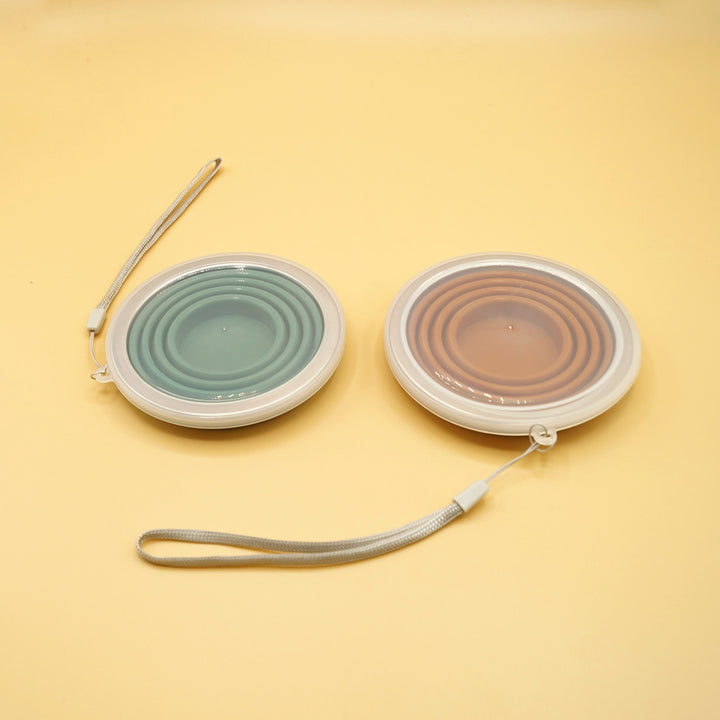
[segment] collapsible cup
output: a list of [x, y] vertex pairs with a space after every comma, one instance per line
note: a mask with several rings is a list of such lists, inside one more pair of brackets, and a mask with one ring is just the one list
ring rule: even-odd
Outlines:
[[110, 321], [106, 342], [107, 368], [106, 377], [113, 381], [124, 396], [144, 412], [170, 423], [197, 428], [228, 428], [258, 423], [290, 410], [314, 394], [331, 376], [343, 354], [344, 318], [339, 301], [329, 286], [311, 271], [295, 263], [265, 254], [230, 253], [191, 260], [163, 271], [136, 289], [125, 301]]
[[627, 392], [639, 371], [640, 339], [633, 319], [617, 298], [597, 281], [566, 265], [540, 257], [510, 253], [485, 253], [448, 260], [420, 273], [399, 292], [388, 313], [385, 331], [386, 356], [394, 375], [409, 394], [430, 411], [457, 425], [484, 432], [507, 435], [525, 435], [537, 423], [556, 431], [582, 423], [607, 410]]

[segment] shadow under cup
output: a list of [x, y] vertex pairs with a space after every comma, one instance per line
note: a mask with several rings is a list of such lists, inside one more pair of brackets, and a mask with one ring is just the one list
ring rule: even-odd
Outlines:
[[427, 289], [411, 306], [407, 322], [407, 339], [411, 354], [422, 368], [432, 379], [461, 396], [483, 403], [508, 406], [529, 406], [555, 402], [576, 394], [593, 385], [608, 368], [612, 360], [615, 344], [611, 323], [597, 304], [577, 286], [542, 271], [496, 267], [466, 270], [445, 277]]

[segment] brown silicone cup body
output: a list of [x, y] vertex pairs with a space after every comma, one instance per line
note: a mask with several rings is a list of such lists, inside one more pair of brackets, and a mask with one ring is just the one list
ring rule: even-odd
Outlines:
[[578, 287], [543, 272], [521, 269], [489, 267], [457, 273], [441, 280], [427, 290], [410, 309], [407, 325], [407, 338], [412, 354], [423, 369], [438, 382], [463, 396], [483, 402], [507, 405], [533, 405], [556, 402], [581, 392], [595, 382], [608, 369], [614, 350], [613, 331], [606, 316], [589, 296]]

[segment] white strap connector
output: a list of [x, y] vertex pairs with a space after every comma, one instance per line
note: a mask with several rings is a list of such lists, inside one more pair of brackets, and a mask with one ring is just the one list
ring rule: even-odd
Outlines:
[[483, 480], [479, 479], [452, 499], [461, 507], [464, 512], [468, 512], [489, 490], [488, 484]]
[[104, 308], [96, 307], [90, 312], [86, 326], [87, 330], [92, 333], [98, 333], [102, 328], [104, 324], [106, 316], [106, 311]]
[[539, 452], [547, 452], [554, 446], [557, 441], [557, 431], [551, 428], [549, 429], [542, 425], [538, 424], [532, 426], [529, 433], [531, 440], [540, 447], [537, 448]]

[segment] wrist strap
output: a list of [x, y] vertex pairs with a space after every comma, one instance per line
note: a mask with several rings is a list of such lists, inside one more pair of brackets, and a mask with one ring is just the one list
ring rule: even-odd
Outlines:
[[[530, 431], [531, 444], [525, 451], [505, 464], [486, 479], [477, 481], [456, 496], [451, 504], [414, 522], [380, 534], [335, 541], [288, 541], [219, 532], [182, 529], [160, 529], [147, 531], [138, 538], [135, 549], [143, 560], [156, 565], [181, 568], [243, 567], [253, 566], [296, 567], [330, 566], [364, 560], [397, 550], [427, 537], [470, 510], [488, 491], [488, 484], [503, 471], [535, 451], [545, 452], [555, 445], [557, 433], [537, 424]], [[222, 545], [250, 550], [255, 552], [238, 555], [176, 556], [163, 557], [150, 554], [143, 547], [149, 541], [170, 541], [187, 543]]]
[[155, 244], [163, 234], [182, 214], [217, 173], [222, 163], [221, 158], [215, 158], [204, 166], [180, 194], [159, 218], [120, 270], [107, 292], [100, 302], [90, 313], [86, 326], [90, 334], [90, 353], [97, 367], [96, 371], [92, 373], [91, 377], [102, 382], [107, 380], [107, 366], [99, 363], [95, 357], [94, 346], [95, 335], [100, 332], [104, 323], [107, 310], [127, 278], [146, 252]]

